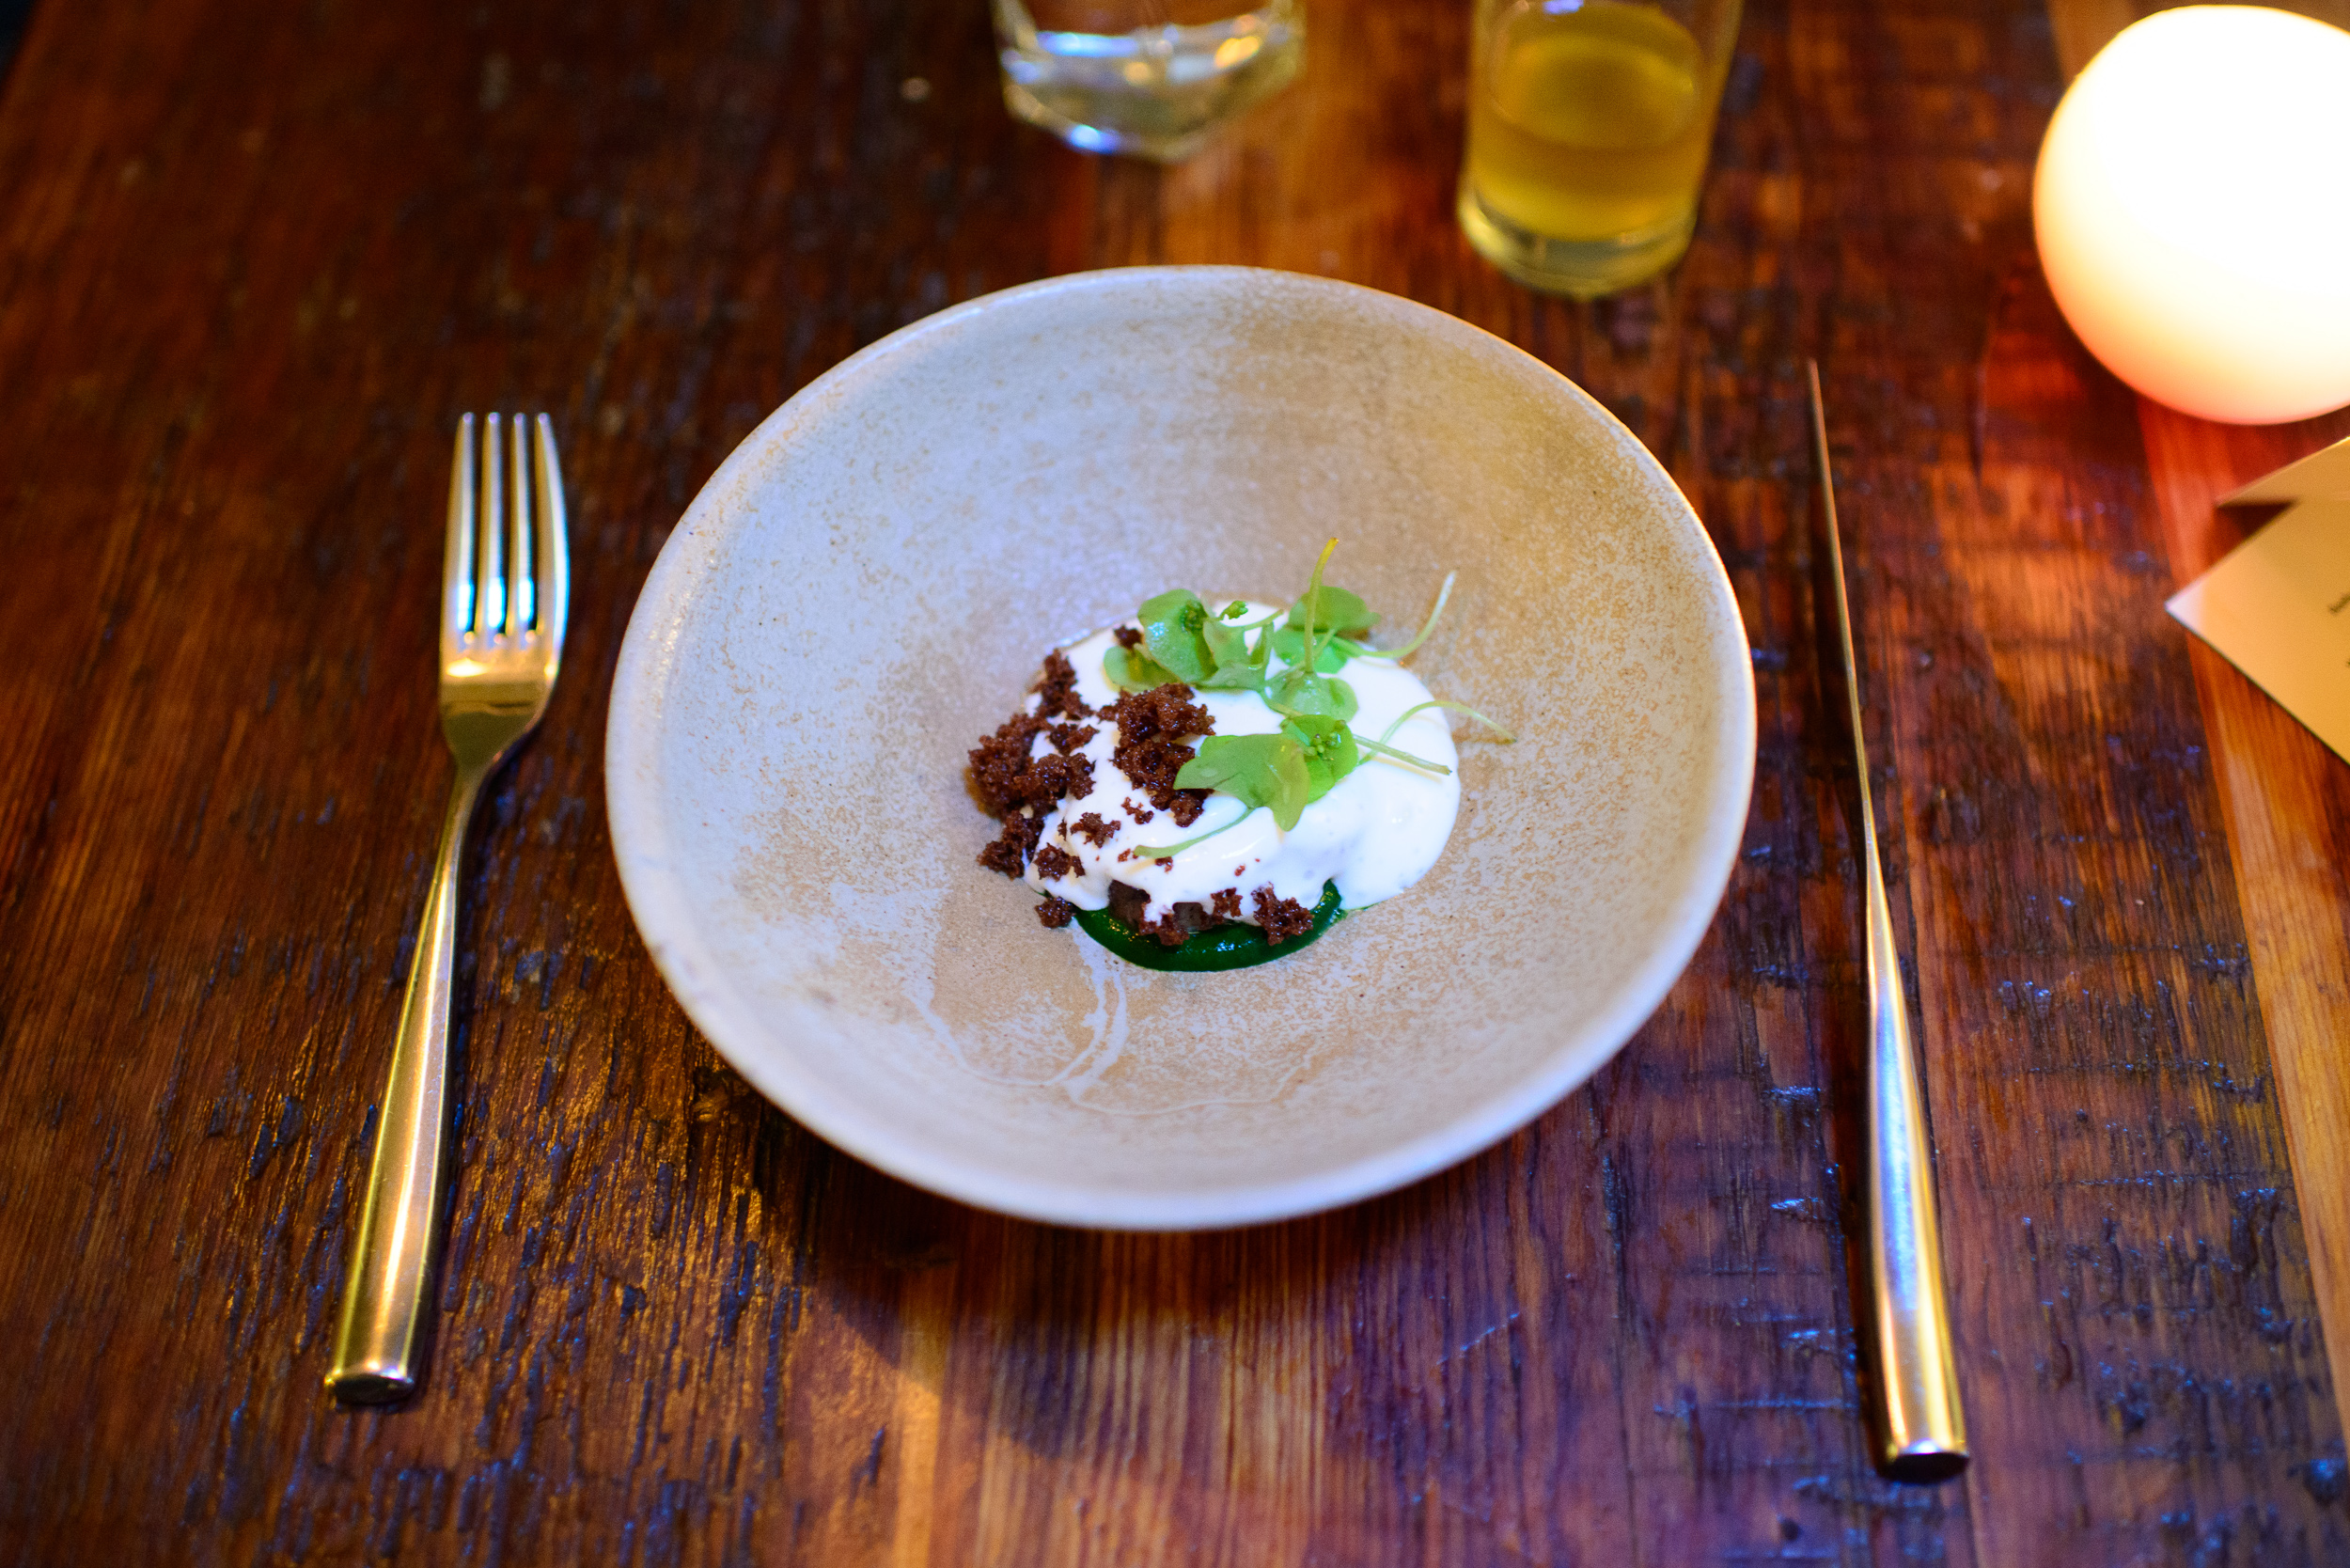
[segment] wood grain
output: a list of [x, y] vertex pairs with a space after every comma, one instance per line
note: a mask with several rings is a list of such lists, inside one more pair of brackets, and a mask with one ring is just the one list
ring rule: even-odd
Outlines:
[[[2325, 1197], [2303, 1203], [2312, 1274], [2333, 1366], [2350, 1365], [2350, 1076], [2342, 1072], [2341, 1043], [2350, 1037], [2350, 768], [2217, 652], [2190, 636], [2187, 643], [2229, 827], [2237, 884], [2299, 1192]], [[2140, 398], [2139, 411], [2174, 583], [2182, 585], [2217, 561], [2268, 514], [2220, 512], [2215, 502], [2243, 484], [2350, 434], [2350, 410], [2294, 426], [2234, 428], [2198, 419]]]
[[[2230, 763], [2214, 761], [2185, 644], [2158, 609], [2175, 567], [2137, 409], [2063, 336], [2029, 261], [2028, 167], [2060, 81], [2048, 16], [2026, 0], [1757, 0], [1746, 24], [1698, 244], [1672, 279], [1590, 308], [1535, 299], [1479, 264], [1451, 226], [1466, 25], [1434, 0], [1314, 8], [1308, 77], [1198, 161], [1172, 170], [1082, 158], [1003, 116], [983, 8], [951, 0], [745, 0], [664, 8], [530, 1], [492, 12], [155, 0], [140, 8], [43, 7], [0, 94], [0, 366], [20, 396], [0, 456], [0, 1338], [24, 1348], [0, 1410], [0, 1561], [1232, 1564], [2332, 1562], [2350, 1555], [2341, 1441], [2266, 1034], [2332, 995], [2274, 939]], [[1762, 742], [1747, 844], [1716, 928], [1659, 1015], [1592, 1084], [1495, 1150], [1402, 1193], [1309, 1221], [1195, 1237], [1058, 1231], [961, 1209], [857, 1166], [767, 1106], [692, 1033], [629, 926], [604, 833], [600, 772], [605, 688], [636, 588], [692, 491], [758, 417], [843, 354], [940, 305], [1059, 270], [1154, 260], [1245, 261], [1333, 274], [1453, 309], [1574, 374], [1668, 462], [1719, 541], [1754, 641]], [[579, 572], [565, 684], [484, 813], [461, 930], [462, 1153], [429, 1391], [402, 1411], [340, 1413], [317, 1388], [446, 764], [433, 739], [429, 632], [448, 424], [486, 406], [552, 408], [564, 440]], [[1800, 362], [1827, 368], [1888, 839], [1929, 1061], [1978, 1463], [1964, 1486], [1895, 1488], [1869, 1470], [1848, 1259], [1860, 1008], [1848, 769], [1821, 689]]]
[[[2339, 1042], [2350, 1036], [2350, 935], [2342, 929], [2350, 891], [2342, 870], [2350, 845], [2333, 826], [2344, 819], [2350, 781], [2328, 752], [2214, 651], [2188, 636], [2190, 659], [2229, 830], [2235, 874], [2299, 1190], [2327, 1197], [2303, 1205], [2311, 1270], [2332, 1366], [2350, 1365], [2350, 1084], [2339, 1067]], [[2260, 513], [2230, 520], [2214, 504], [2240, 485], [2350, 433], [2350, 414], [2285, 426], [2239, 428], [2201, 420], [2139, 398], [2139, 418], [2173, 586], [2183, 585], [2240, 542]], [[2061, 68], [2072, 76], [2121, 28], [2161, 7], [2140, 0], [2047, 0]], [[2350, 29], [2350, 4], [2342, 0], [2298, 0], [2282, 8]]]

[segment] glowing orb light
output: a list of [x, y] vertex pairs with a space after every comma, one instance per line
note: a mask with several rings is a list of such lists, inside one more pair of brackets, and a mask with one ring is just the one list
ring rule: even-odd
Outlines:
[[2038, 161], [2032, 204], [2038, 247], [2054, 297], [2079, 337], [2120, 378], [2158, 402], [2214, 420], [2251, 424], [2295, 420], [2350, 402], [2350, 32], [2287, 12], [2258, 7], [2198, 6], [2154, 13], [2123, 30], [2080, 72], [2054, 115]]

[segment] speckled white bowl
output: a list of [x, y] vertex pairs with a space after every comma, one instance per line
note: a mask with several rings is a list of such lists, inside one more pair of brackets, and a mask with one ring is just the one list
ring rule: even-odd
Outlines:
[[[1151, 1229], [1221, 1227], [1311, 1212], [1400, 1185], [1478, 1151], [1547, 1108], [1611, 1056], [1664, 997], [1711, 920], [1742, 838], [1756, 731], [1747, 647], [1725, 572], [1683, 495], [1633, 435], [1569, 381], [1511, 346], [1433, 308], [1327, 280], [1246, 269], [1165, 267], [1072, 275], [989, 296], [932, 317], [851, 357], [768, 418], [712, 478], [666, 544], [633, 616], [613, 694], [606, 767], [613, 837], [629, 902], [657, 964], [695, 1022], [745, 1077], [814, 1132], [904, 1180], [990, 1209], [1067, 1224]], [[1170, 586], [1284, 596], [1330, 534], [1342, 538], [1332, 575], [1406, 625], [1422, 618], [1446, 570], [1462, 572], [1445, 624], [1412, 663], [1434, 690], [1494, 713], [1525, 737], [1512, 747], [1463, 735], [1464, 809], [1445, 857], [1412, 892], [1351, 917], [1296, 957], [1227, 975], [1146, 973], [1033, 917], [1033, 895], [974, 863], [995, 829], [965, 792], [964, 750], [1012, 709], [1045, 651]]]

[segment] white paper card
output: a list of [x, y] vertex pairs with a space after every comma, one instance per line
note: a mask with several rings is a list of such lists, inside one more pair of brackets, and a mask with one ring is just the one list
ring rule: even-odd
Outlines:
[[2215, 648], [2346, 760], [2350, 760], [2350, 496], [2300, 501], [2168, 601], [2170, 613]]
[[2346, 439], [2273, 472], [2219, 500], [2222, 507], [2287, 503], [2312, 497], [2350, 495], [2350, 439]]

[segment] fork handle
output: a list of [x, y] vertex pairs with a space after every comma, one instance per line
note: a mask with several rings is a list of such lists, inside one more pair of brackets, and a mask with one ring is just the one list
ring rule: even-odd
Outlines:
[[420, 1328], [442, 1227], [442, 1188], [446, 1161], [449, 1032], [459, 871], [465, 835], [487, 769], [460, 767], [454, 779], [413, 959], [380, 1117], [365, 1205], [351, 1259], [327, 1388], [339, 1401], [381, 1404], [404, 1399], [417, 1388]]

